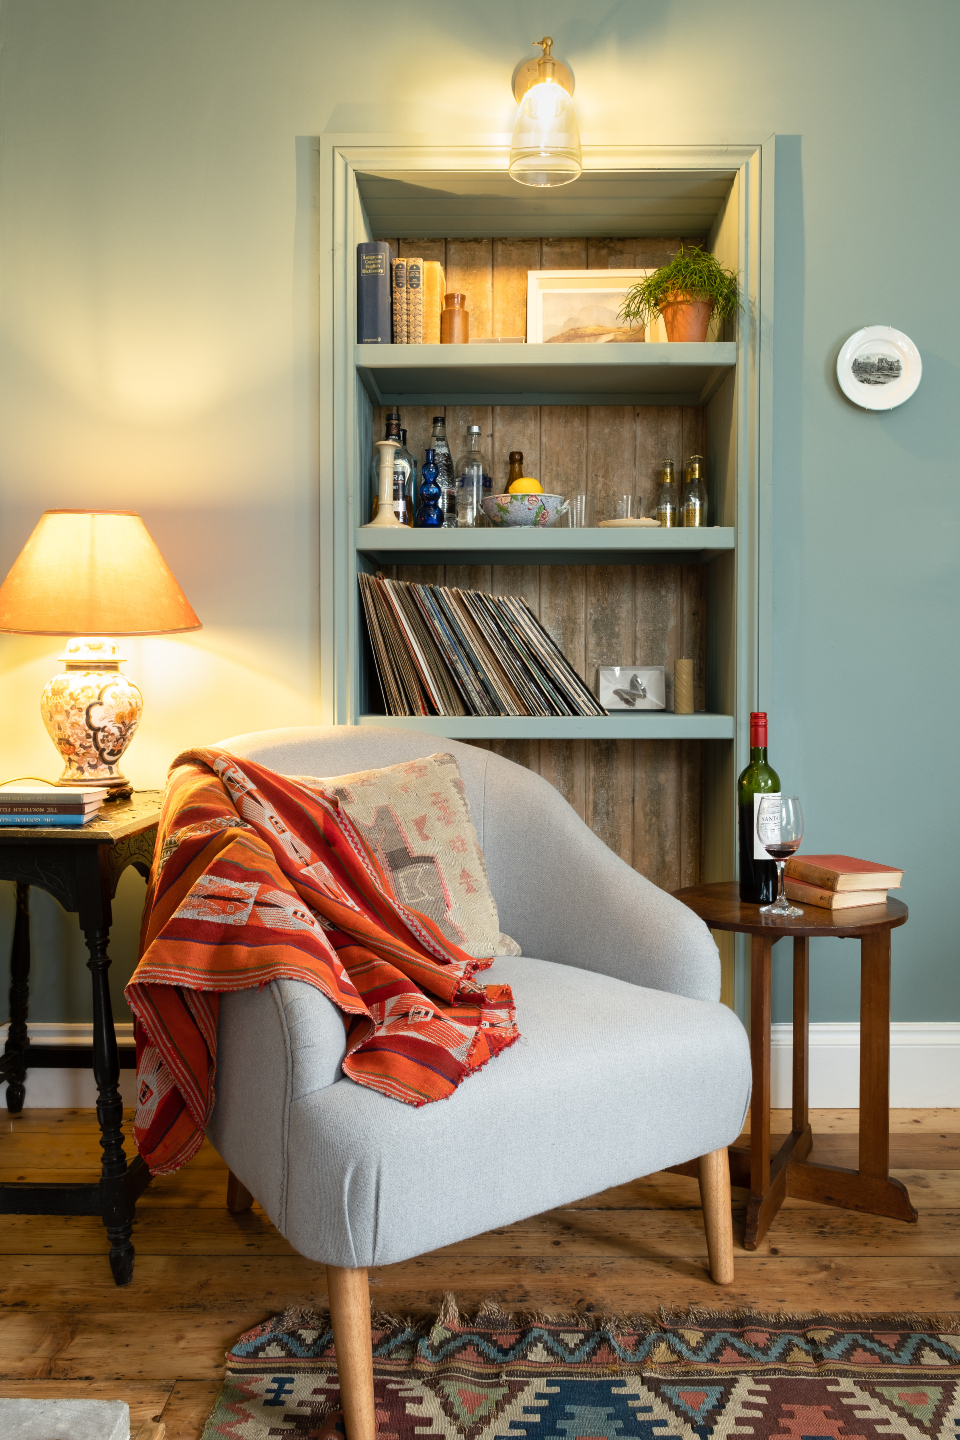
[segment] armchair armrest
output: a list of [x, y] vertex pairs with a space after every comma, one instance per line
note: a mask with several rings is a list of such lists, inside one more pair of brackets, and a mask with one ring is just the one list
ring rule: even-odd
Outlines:
[[517, 939], [525, 954], [613, 976], [624, 981], [701, 1000], [719, 1001], [720, 957], [709, 930], [691, 910], [632, 869], [605, 845], [547, 781], [490, 755], [486, 772], [484, 795], [484, 853], [503, 931]]

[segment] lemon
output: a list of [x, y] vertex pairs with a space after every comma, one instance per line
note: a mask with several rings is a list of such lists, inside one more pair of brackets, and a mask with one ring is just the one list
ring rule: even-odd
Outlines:
[[508, 488], [508, 493], [515, 494], [538, 493], [543, 493], [542, 487], [538, 480], [534, 478], [524, 476], [513, 481]]

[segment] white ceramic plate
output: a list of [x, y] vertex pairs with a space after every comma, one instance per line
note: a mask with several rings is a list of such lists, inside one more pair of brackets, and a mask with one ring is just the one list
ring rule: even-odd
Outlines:
[[920, 382], [922, 371], [921, 357], [914, 343], [902, 332], [887, 326], [869, 326], [856, 331], [841, 348], [837, 363], [837, 377], [842, 390], [849, 399], [863, 408], [878, 411], [895, 408], [912, 396]]

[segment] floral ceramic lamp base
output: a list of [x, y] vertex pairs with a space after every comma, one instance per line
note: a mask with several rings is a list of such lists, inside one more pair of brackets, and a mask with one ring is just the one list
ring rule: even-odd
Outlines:
[[119, 769], [120, 761], [140, 722], [143, 701], [139, 689], [118, 670], [123, 658], [118, 644], [111, 639], [78, 638], [69, 640], [58, 658], [66, 664], [66, 673], [52, 677], [41, 696], [41, 713], [47, 730], [65, 763], [58, 785], [122, 788], [129, 784]]

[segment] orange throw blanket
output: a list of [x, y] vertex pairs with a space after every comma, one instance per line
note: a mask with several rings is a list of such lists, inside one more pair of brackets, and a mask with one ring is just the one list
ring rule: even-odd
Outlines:
[[475, 959], [448, 942], [431, 919], [396, 900], [388, 877], [333, 795], [217, 749], [195, 749], [180, 754], [171, 767], [148, 892], [138, 967], [125, 993], [137, 1021], [138, 1105], [133, 1134], [152, 1174], [171, 1173], [197, 1153], [213, 1108], [219, 995], [285, 977], [314, 985], [343, 1013], [348, 1044], [342, 1070], [351, 1080], [414, 1106], [450, 1096], [464, 1078], [519, 1038], [510, 987], [478, 985], [473, 976], [489, 967], [491, 959]]

